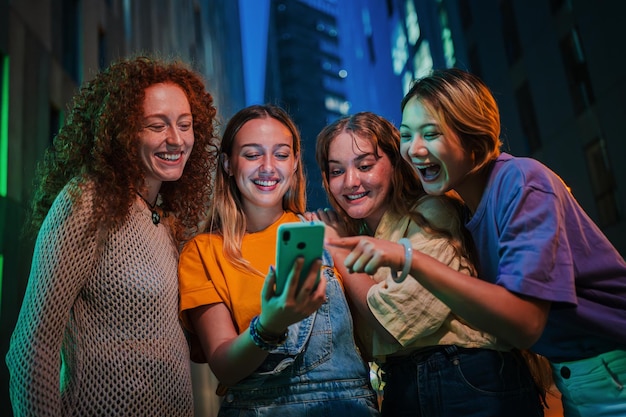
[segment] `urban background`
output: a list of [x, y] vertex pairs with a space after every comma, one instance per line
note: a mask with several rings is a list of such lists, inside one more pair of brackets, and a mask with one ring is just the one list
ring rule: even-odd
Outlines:
[[[324, 125], [342, 115], [368, 110], [383, 115], [399, 127], [401, 99], [413, 80], [434, 68], [459, 67], [477, 74], [490, 86], [501, 108], [503, 149], [515, 155], [535, 157], [555, 170], [623, 256], [626, 252], [626, 144], [623, 124], [626, 119], [626, 55], [623, 51], [626, 2], [617, 0], [43, 0], [0, 0], [0, 404], [9, 414], [8, 375], [4, 359], [28, 278], [33, 242], [20, 239], [20, 230], [31, 195], [35, 167], [64, 119], [70, 101], [78, 86], [117, 57], [144, 52], [179, 57], [191, 63], [205, 76], [223, 125], [238, 109], [253, 103], [273, 102], [287, 109], [303, 132], [303, 156], [308, 177], [309, 209], [327, 205], [314, 155], [315, 137]], [[197, 415], [209, 415], [206, 402], [206, 367], [199, 366], [195, 371]]]

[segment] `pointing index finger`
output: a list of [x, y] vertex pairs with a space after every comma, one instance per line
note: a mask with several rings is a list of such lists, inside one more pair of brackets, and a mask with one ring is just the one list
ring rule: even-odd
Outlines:
[[353, 237], [337, 238], [328, 238], [326, 241], [327, 245], [339, 248], [352, 250], [356, 245], [360, 242], [361, 238], [357, 236]]

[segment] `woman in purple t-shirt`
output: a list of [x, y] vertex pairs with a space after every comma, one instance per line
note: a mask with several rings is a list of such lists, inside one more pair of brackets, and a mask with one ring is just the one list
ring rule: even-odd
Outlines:
[[470, 323], [507, 341], [520, 349], [528, 348], [550, 360], [554, 381], [561, 392], [565, 416], [626, 416], [626, 309], [626, 264], [623, 258], [579, 205], [563, 182], [556, 174], [536, 160], [516, 157], [501, 152], [499, 109], [488, 87], [474, 75], [458, 69], [438, 70], [415, 83], [402, 101], [401, 149], [404, 157], [412, 163], [428, 193], [437, 195], [453, 189], [463, 198], [467, 207], [466, 226], [473, 236], [479, 257], [479, 278], [466, 277], [419, 251], [410, 252], [397, 243], [363, 237], [338, 239], [328, 243], [353, 249], [346, 259], [346, 266], [358, 272], [372, 273], [382, 266], [410, 270], [411, 275]]

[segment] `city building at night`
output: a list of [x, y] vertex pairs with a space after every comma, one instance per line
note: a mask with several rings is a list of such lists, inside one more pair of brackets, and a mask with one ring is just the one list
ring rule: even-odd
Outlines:
[[[222, 129], [230, 116], [248, 104], [271, 102], [282, 106], [292, 115], [302, 134], [303, 158], [308, 180], [308, 208], [313, 209], [328, 205], [315, 159], [315, 139], [320, 130], [338, 117], [368, 110], [386, 117], [399, 128], [401, 120], [400, 101], [414, 80], [436, 68], [459, 67], [480, 76], [492, 90], [501, 110], [503, 151], [519, 156], [533, 156], [554, 170], [622, 255], [626, 255], [626, 164], [621, 163], [626, 151], [622, 122], [626, 117], [626, 77], [621, 28], [626, 3], [618, 1], [564, 0], [143, 0], [0, 0], [0, 358], [4, 359], [28, 280], [34, 242], [20, 238], [22, 224], [30, 201], [35, 168], [62, 123], [70, 101], [79, 85], [118, 57], [143, 52], [181, 57], [203, 73], [216, 104]], [[203, 398], [213, 395], [215, 387], [202, 384], [208, 375], [199, 366], [194, 383], [198, 414], [211, 414]], [[8, 374], [5, 365], [0, 369], [0, 403], [8, 406]]]

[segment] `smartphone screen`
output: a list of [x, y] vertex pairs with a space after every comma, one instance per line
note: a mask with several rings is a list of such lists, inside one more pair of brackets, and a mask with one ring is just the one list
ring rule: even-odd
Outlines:
[[[277, 233], [276, 286], [276, 295], [281, 294], [285, 286], [287, 279], [295, 261], [299, 256], [304, 257], [304, 263], [303, 268], [300, 274], [300, 281], [298, 290], [306, 278], [313, 262], [322, 257], [325, 225], [320, 222], [296, 222], [292, 223], [284, 223], [279, 225]], [[320, 276], [318, 271], [317, 283]]]

